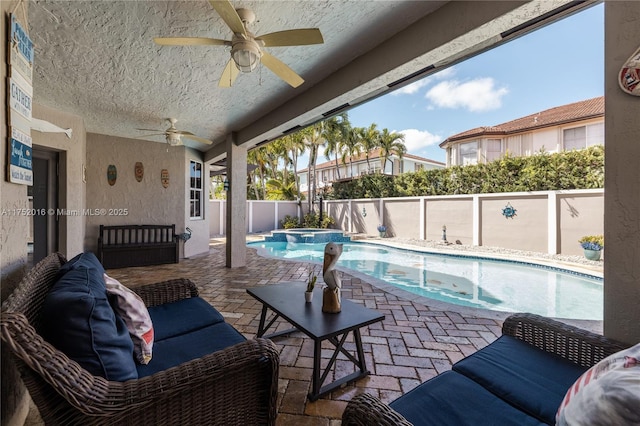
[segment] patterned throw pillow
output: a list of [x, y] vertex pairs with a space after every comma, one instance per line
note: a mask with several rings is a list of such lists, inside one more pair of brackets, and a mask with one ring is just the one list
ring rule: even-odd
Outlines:
[[152, 357], [152, 352], [154, 337], [153, 325], [147, 308], [141, 298], [134, 292], [115, 279], [108, 276], [105, 272], [104, 277], [107, 293], [116, 297], [116, 302], [113, 307], [114, 309], [124, 321], [126, 325], [133, 342], [135, 356], [138, 362], [142, 364], [148, 364]]
[[556, 418], [557, 426], [608, 425], [640, 425], [640, 343], [632, 347], [609, 356], [598, 363], [585, 372], [568, 390], [559, 408]]

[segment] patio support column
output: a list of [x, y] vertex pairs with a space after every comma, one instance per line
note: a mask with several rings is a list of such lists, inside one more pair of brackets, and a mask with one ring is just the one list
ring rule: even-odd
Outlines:
[[604, 282], [604, 336], [630, 344], [640, 342], [640, 190], [640, 175], [637, 161], [640, 157], [640, 144], [638, 140], [640, 133], [640, 98], [625, 93], [619, 88], [618, 75], [622, 66], [638, 47], [640, 36], [640, 1], [605, 1], [605, 58], [605, 156], [606, 160], [605, 175], [605, 196], [604, 227], [605, 235]]
[[247, 198], [246, 194], [247, 168], [247, 148], [236, 145], [236, 133], [231, 133], [226, 140], [227, 164], [227, 176], [229, 187], [227, 194], [226, 237], [226, 266], [230, 268], [242, 267], [246, 266], [246, 220]]

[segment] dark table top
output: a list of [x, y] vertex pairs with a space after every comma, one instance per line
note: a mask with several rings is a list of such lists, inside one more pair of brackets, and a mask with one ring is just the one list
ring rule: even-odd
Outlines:
[[385, 316], [376, 311], [342, 298], [340, 313], [322, 313], [322, 288], [315, 287], [312, 302], [306, 303], [304, 297], [306, 286], [305, 282], [285, 282], [278, 284], [251, 288], [247, 289], [248, 293], [292, 324], [294, 327], [312, 337], [320, 339], [324, 339], [383, 320]]

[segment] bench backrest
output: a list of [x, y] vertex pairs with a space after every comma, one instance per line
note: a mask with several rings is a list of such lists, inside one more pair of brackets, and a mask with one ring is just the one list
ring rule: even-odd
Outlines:
[[100, 225], [99, 241], [103, 246], [124, 245], [138, 245], [160, 243], [171, 243], [176, 242], [175, 225], [122, 225], [110, 226]]

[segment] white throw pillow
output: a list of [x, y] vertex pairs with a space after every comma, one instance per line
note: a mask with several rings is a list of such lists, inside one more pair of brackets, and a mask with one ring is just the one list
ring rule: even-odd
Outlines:
[[561, 426], [599, 426], [640, 425], [640, 343], [632, 347], [609, 356], [592, 367], [583, 374], [577, 380], [568, 390], [559, 408], [556, 418], [556, 425]]
[[138, 362], [142, 364], [148, 364], [152, 358], [152, 352], [154, 337], [153, 325], [147, 308], [142, 299], [134, 292], [115, 279], [108, 276], [105, 272], [104, 277], [107, 293], [116, 296], [117, 303], [114, 309], [124, 321], [126, 325], [133, 342], [134, 349], [134, 353]]

